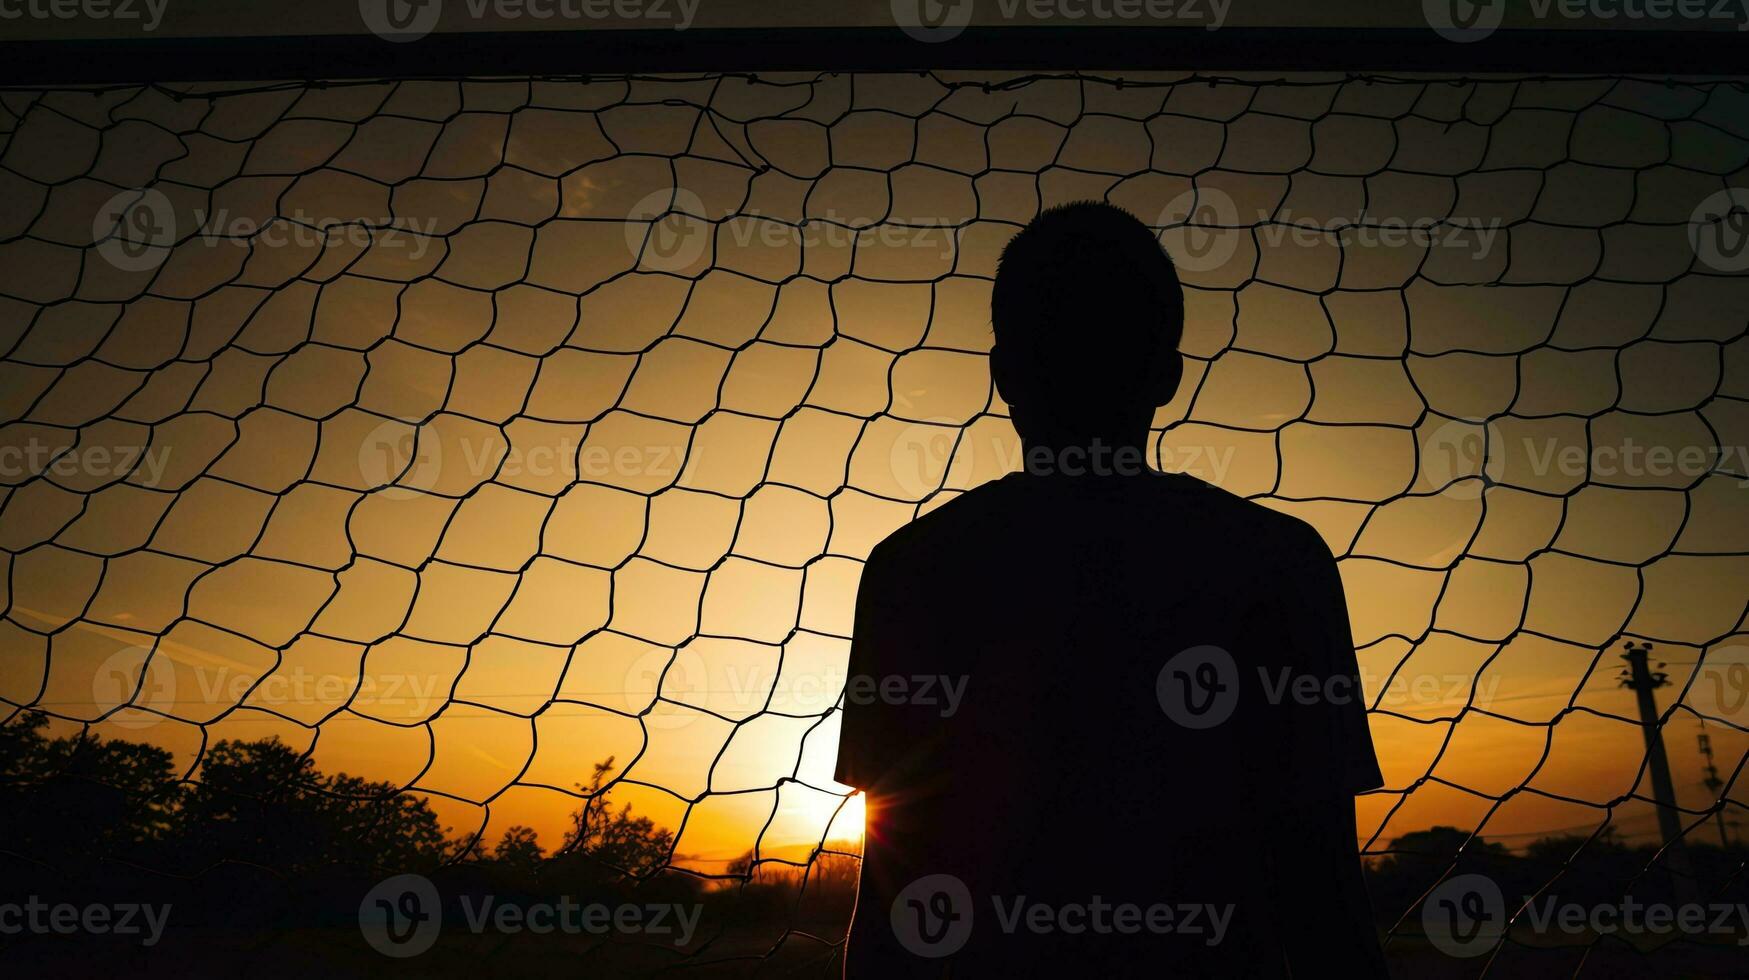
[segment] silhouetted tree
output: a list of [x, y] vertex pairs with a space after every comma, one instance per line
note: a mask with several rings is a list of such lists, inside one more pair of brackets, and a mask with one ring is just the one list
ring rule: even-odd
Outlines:
[[1483, 873], [1502, 883], [1504, 893], [1512, 897], [1515, 883], [1523, 874], [1517, 869], [1523, 863], [1502, 845], [1450, 826], [1437, 826], [1424, 830], [1411, 832], [1391, 840], [1389, 854], [1368, 868], [1368, 889], [1375, 913], [1393, 916], [1412, 906], [1447, 874]]
[[1606, 827], [1594, 840], [1588, 835], [1567, 834], [1540, 838], [1530, 843], [1526, 848], [1525, 857], [1535, 862], [1557, 866], [1565, 864], [1582, 854], [1598, 857], [1606, 855], [1612, 856], [1628, 856], [1632, 850], [1620, 841], [1614, 828]]
[[727, 890], [726, 899], [734, 920], [746, 922], [804, 919], [845, 923], [854, 903], [861, 867], [852, 843], [830, 842], [822, 850], [811, 855], [805, 864], [767, 858], [758, 860], [751, 850], [730, 862], [726, 872], [744, 880]]
[[544, 852], [538, 841], [538, 835], [533, 829], [522, 825], [514, 825], [507, 829], [493, 849], [492, 859], [510, 871], [532, 875], [538, 871], [544, 857]]
[[649, 817], [635, 816], [629, 804], [617, 808], [606, 798], [607, 776], [613, 769], [614, 757], [596, 764], [589, 785], [578, 784], [578, 788], [586, 797], [584, 805], [572, 814], [572, 826], [567, 833], [559, 854], [582, 856], [599, 865], [635, 877], [648, 876], [670, 862], [675, 842], [672, 831], [657, 827]]
[[306, 873], [320, 869], [358, 870], [435, 868], [446, 853], [443, 831], [428, 803], [388, 782], [372, 782], [342, 773], [331, 776], [318, 772], [312, 760], [274, 738], [249, 742], [223, 740], [208, 750], [184, 802], [180, 829], [212, 859], [257, 863], [283, 873]]
[[86, 732], [53, 740], [43, 735], [49, 720], [39, 712], [23, 712], [0, 726], [0, 841], [19, 852], [49, 863], [99, 858], [137, 850], [164, 840], [173, 832], [173, 820], [184, 794], [170, 752], [151, 745], [104, 739]]

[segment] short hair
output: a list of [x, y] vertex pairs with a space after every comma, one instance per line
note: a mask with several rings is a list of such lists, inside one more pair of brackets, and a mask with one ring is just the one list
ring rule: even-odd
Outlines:
[[1019, 374], [1016, 380], [1029, 400], [1068, 405], [1108, 405], [1136, 397], [1155, 359], [1174, 355], [1183, 335], [1183, 294], [1174, 266], [1152, 230], [1127, 211], [1103, 202], [1083, 201], [1047, 208], [1011, 239], [1002, 252], [992, 294], [992, 325], [996, 343]]

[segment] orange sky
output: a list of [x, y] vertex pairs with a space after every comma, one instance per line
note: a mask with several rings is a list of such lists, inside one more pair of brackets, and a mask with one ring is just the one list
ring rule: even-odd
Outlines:
[[[1596, 83], [1525, 84], [1485, 122], [1460, 125], [1443, 151], [1461, 173], [1431, 179], [1411, 156], [1453, 110], [1443, 89], [1035, 86], [991, 93], [896, 77], [724, 88], [697, 81], [379, 86], [225, 97], [192, 114], [153, 94], [35, 109], [12, 142], [29, 181], [66, 184], [3, 263], [6, 320], [27, 325], [5, 358], [7, 494], [0, 501], [0, 565], [11, 574], [0, 644], [0, 697], [171, 748], [191, 767], [202, 740], [273, 735], [313, 749], [319, 765], [426, 791], [454, 830], [528, 823], [553, 847], [593, 762], [614, 756], [636, 809], [683, 831], [679, 849], [705, 870], [747, 849], [768, 817], [774, 845], [854, 837], [860, 814], [829, 778], [859, 560], [917, 512], [1014, 467], [1014, 435], [987, 375], [989, 277], [1001, 242], [1042, 203], [1102, 196], [1154, 220], [1188, 189], [1219, 188], [1242, 213], [1337, 214], [1364, 195], [1406, 217], [1453, 215], [1452, 184], [1481, 195], [1496, 171], [1606, 181], [1525, 133], [1573, 119]], [[1749, 445], [1731, 277], [1627, 268], [1601, 278], [1562, 265], [1546, 229], [1599, 218], [1620, 187], [1607, 183], [1586, 213], [1510, 214], [1511, 257], [1412, 245], [1345, 245], [1230, 234], [1231, 257], [1216, 268], [1187, 268], [1186, 386], [1156, 420], [1162, 461], [1311, 521], [1342, 560], [1380, 754], [1390, 791], [1360, 800], [1362, 833], [1378, 842], [1438, 823], [1477, 827], [1496, 797], [1520, 786], [1601, 804], [1632, 792], [1643, 755], [1631, 695], [1615, 686], [1617, 634], [1657, 639], [1678, 694], [1703, 652], [1712, 666], [1686, 703], [1741, 725], [1749, 540], [1741, 473], [1717, 448]], [[96, 205], [156, 171], [175, 223], [396, 219], [377, 244], [187, 238], [143, 271], [84, 265]], [[1489, 816], [1484, 833], [1508, 841], [1598, 823], [1603, 811], [1525, 791]], [[1696, 112], [1687, 92], [1631, 92], [1636, 109], [1584, 127], [1591, 157], [1634, 156], [1643, 118]], [[1679, 712], [1666, 735], [1680, 801], [1704, 806], [1694, 715]], [[101, 111], [141, 120], [97, 140], [110, 185], [84, 180], [83, 136]], [[1631, 445], [1693, 452], [1724, 473], [1623, 463]], [[1727, 776], [1749, 742], [1717, 723], [1708, 729]], [[1621, 806], [1624, 835], [1648, 840], [1649, 810]], [[687, 211], [652, 223], [652, 194]], [[1341, 104], [1342, 139], [1313, 138]], [[29, 466], [71, 448], [66, 474]]]

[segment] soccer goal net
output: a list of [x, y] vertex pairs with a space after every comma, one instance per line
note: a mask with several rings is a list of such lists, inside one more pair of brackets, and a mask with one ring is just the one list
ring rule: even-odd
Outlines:
[[[447, 864], [603, 849], [623, 872], [782, 892], [764, 943], [693, 944], [685, 956], [762, 957], [841, 943], [846, 910], [808, 905], [809, 887], [841, 888], [862, 836], [861, 801], [831, 779], [860, 561], [884, 534], [1017, 464], [1018, 444], [988, 375], [990, 284], [1001, 245], [1043, 206], [1109, 200], [1158, 228], [1187, 288], [1186, 383], [1154, 420], [1153, 460], [1310, 521], [1339, 556], [1385, 788], [1358, 800], [1360, 838], [1392, 949], [1421, 949], [1427, 892], [1485, 856], [1512, 907], [1589, 872], [1622, 895], [1680, 855], [1703, 900], [1741, 883], [1749, 682], [1749, 286], [1748, 93], [1736, 82], [1623, 78], [990, 74], [750, 74], [58, 88], [0, 92], [0, 569], [0, 713], [50, 739], [81, 734], [162, 749], [177, 785], [198, 788], [218, 746], [284, 745], [301, 780], [347, 778], [418, 801], [443, 829]], [[1608, 937], [1508, 931], [1498, 946], [1558, 947], [1569, 966]], [[1653, 644], [1640, 680], [1623, 641]]]

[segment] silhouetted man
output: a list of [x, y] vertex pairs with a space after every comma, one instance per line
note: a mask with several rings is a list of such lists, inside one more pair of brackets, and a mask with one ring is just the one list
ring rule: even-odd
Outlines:
[[1379, 976], [1384, 972], [1358, 859], [1352, 795], [1382, 784], [1366, 724], [1342, 588], [1330, 550], [1310, 526], [1184, 475], [1158, 472], [1146, 464], [1150, 421], [1181, 383], [1182, 291], [1170, 260], [1146, 226], [1113, 206], [1086, 202], [1045, 211], [1006, 246], [994, 287], [992, 373], [1024, 445], [1023, 471], [973, 489], [891, 535], [871, 552], [860, 587], [836, 778], [867, 792], [870, 812], [864, 870], [846, 964], [849, 976]]

